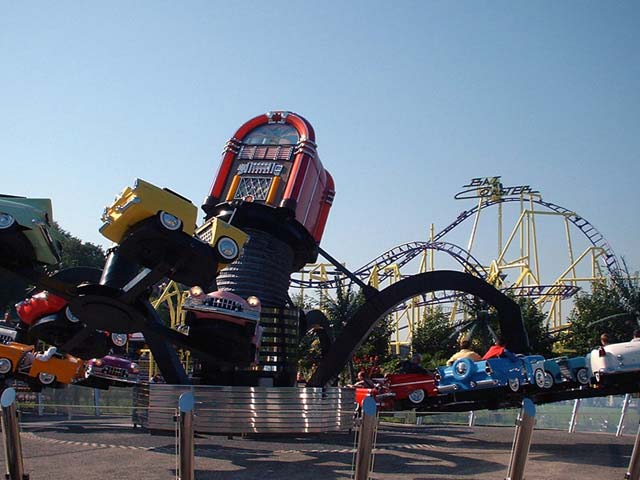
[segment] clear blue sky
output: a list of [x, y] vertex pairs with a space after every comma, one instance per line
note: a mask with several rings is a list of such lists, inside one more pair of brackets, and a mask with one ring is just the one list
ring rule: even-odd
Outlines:
[[[452, 196], [472, 177], [502, 175], [506, 184], [530, 184], [541, 191], [545, 200], [576, 210], [603, 232], [618, 255], [625, 255], [632, 269], [640, 268], [638, 206], [640, 171], [640, 3], [631, 1], [447, 2], [369, 0], [350, 2], [209, 1], [167, 2], [3, 2], [0, 6], [0, 151], [3, 193], [53, 198], [55, 217], [64, 228], [84, 240], [107, 245], [97, 231], [102, 210], [122, 188], [138, 177], [177, 191], [200, 205], [212, 181], [224, 143], [245, 120], [270, 110], [283, 109], [302, 114], [315, 126], [321, 159], [335, 177], [337, 194], [322, 246], [354, 269], [398, 243], [425, 239], [430, 222], [440, 229], [474, 203], [455, 201]], [[554, 250], [554, 242], [539, 239], [542, 248]]]

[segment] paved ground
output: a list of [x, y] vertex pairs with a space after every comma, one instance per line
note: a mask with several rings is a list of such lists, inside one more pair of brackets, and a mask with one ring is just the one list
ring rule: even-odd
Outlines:
[[[121, 419], [37, 421], [24, 418], [22, 438], [25, 466], [32, 480], [84, 480], [91, 478], [154, 480], [175, 478], [175, 441], [173, 437], [155, 436], [133, 429]], [[495, 427], [406, 426], [382, 425], [378, 435], [373, 478], [384, 480], [469, 479], [505, 479], [513, 436], [513, 428]], [[323, 480], [351, 478], [353, 458], [353, 434], [341, 433], [324, 435], [233, 438], [211, 436], [196, 438], [196, 479], [304, 479]], [[616, 437], [606, 434], [569, 434], [560, 431], [536, 430], [527, 466], [527, 479], [595, 480], [624, 478], [634, 440], [632, 436]]]

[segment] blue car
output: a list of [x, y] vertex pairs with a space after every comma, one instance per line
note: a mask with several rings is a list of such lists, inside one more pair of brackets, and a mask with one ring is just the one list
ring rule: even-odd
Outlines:
[[544, 388], [550, 388], [556, 385], [568, 388], [578, 386], [589, 385], [590, 375], [587, 368], [585, 357], [578, 357], [570, 358], [563, 356], [558, 358], [549, 359], [544, 362], [545, 378]]
[[486, 389], [502, 389], [507, 388], [513, 392], [519, 392], [524, 386], [533, 385], [539, 388], [545, 388], [544, 357], [537, 355], [524, 356], [519, 355], [512, 358], [495, 358], [475, 362], [465, 358], [456, 360], [451, 366], [443, 367], [438, 367], [436, 378], [438, 382], [437, 388], [440, 394], [471, 392]]

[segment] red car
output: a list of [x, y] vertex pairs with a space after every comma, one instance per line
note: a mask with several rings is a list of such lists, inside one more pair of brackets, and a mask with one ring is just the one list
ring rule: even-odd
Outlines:
[[413, 408], [424, 401], [429, 396], [436, 396], [438, 393], [434, 376], [430, 374], [418, 373], [400, 373], [398, 374], [388, 374], [382, 379], [377, 379], [378, 387], [374, 388], [368, 388], [356, 387], [356, 398], [357, 405], [362, 405], [363, 400], [368, 396], [373, 395], [380, 410], [400, 410]]
[[68, 302], [64, 299], [56, 295], [50, 293], [46, 291], [42, 291], [32, 296], [17, 304], [16, 308], [18, 315], [23, 322], [28, 325], [32, 325], [37, 320], [43, 317], [57, 312], [66, 306]]

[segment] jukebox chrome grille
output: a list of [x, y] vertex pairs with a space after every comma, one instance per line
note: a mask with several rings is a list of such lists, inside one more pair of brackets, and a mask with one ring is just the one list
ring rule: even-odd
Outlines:
[[238, 155], [238, 159], [243, 160], [290, 160], [294, 151], [294, 146], [266, 146], [244, 145], [243, 144]]
[[253, 177], [243, 176], [241, 179], [235, 194], [234, 199], [243, 199], [249, 196], [258, 201], [265, 201], [266, 199], [273, 179], [268, 177]]

